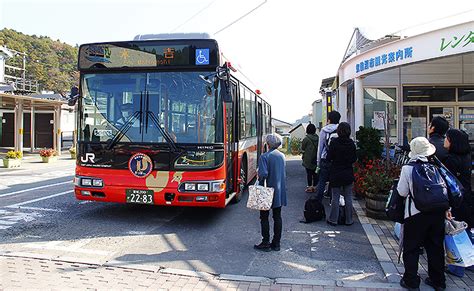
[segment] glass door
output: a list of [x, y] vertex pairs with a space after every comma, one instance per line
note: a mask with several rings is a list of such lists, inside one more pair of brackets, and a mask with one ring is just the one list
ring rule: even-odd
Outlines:
[[464, 131], [468, 134], [469, 138], [469, 142], [471, 146], [471, 153], [473, 156], [474, 151], [474, 107], [460, 107], [459, 110], [459, 129]]
[[433, 106], [429, 107], [429, 123], [433, 118], [438, 116], [443, 117], [449, 122], [451, 128], [455, 127], [454, 111], [454, 107], [446, 107]]

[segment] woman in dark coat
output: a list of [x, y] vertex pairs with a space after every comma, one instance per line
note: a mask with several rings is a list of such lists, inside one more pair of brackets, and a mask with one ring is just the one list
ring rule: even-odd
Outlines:
[[317, 167], [317, 154], [318, 150], [319, 138], [316, 132], [316, 126], [313, 124], [309, 124], [306, 128], [306, 136], [302, 142], [302, 153], [303, 151], [302, 160], [302, 166], [306, 169], [307, 177], [307, 185], [306, 192], [315, 192], [318, 181], [318, 176], [315, 171]]
[[[460, 206], [451, 210], [453, 218], [458, 221], [465, 221], [468, 225], [467, 233], [470, 237], [470, 228], [472, 228], [474, 223], [472, 215], [471, 177], [471, 168], [472, 164], [471, 159], [471, 151], [468, 136], [466, 133], [457, 129], [451, 129], [446, 132], [446, 137], [444, 141], [444, 147], [449, 151], [444, 161], [445, 166], [455, 175], [462, 185], [465, 191], [464, 192], [463, 200]], [[465, 268], [452, 265], [447, 265], [447, 272], [459, 277], [463, 277]]]
[[353, 224], [352, 211], [352, 192], [354, 179], [353, 164], [356, 160], [356, 148], [354, 142], [350, 137], [351, 131], [350, 125], [345, 122], [341, 122], [337, 128], [337, 133], [338, 137], [331, 140], [327, 156], [327, 160], [331, 162], [329, 180], [332, 193], [331, 211], [327, 223], [331, 225], [337, 225], [339, 214], [339, 198], [341, 194], [344, 197], [345, 201], [345, 224], [349, 225]]
[[445, 166], [454, 174], [463, 186], [465, 191], [464, 194], [463, 201], [460, 207], [452, 209], [452, 214], [456, 220], [468, 223], [470, 228], [474, 227], [471, 210], [472, 205], [471, 188], [471, 169], [472, 165], [471, 156], [471, 150], [467, 134], [457, 129], [451, 129], [447, 131], [444, 143], [444, 147], [448, 150], [448, 154], [444, 162]]

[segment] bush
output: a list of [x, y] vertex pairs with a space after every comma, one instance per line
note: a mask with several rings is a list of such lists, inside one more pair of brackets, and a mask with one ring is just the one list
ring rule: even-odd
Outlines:
[[69, 148], [70, 155], [71, 154], [76, 154], [76, 147], [75, 146], [71, 146], [71, 148]]
[[57, 151], [51, 148], [47, 148], [49, 149], [43, 148], [45, 149], [41, 149], [39, 153], [41, 157], [47, 157], [56, 156], [58, 155]]
[[290, 151], [292, 155], [298, 155], [302, 153], [301, 147], [302, 141], [302, 139], [298, 138], [294, 137], [296, 138], [291, 138], [290, 145]]
[[381, 131], [373, 128], [367, 128], [361, 126], [356, 133], [357, 147], [358, 148], [357, 153], [358, 161], [363, 162], [376, 159], [380, 159], [382, 154], [383, 146], [380, 140], [381, 138]]
[[367, 193], [388, 195], [389, 192], [393, 184], [394, 179], [398, 178], [400, 174], [400, 167], [392, 163], [387, 166], [385, 160], [381, 159], [374, 160], [369, 160], [365, 163], [357, 162], [354, 166], [354, 173], [355, 178], [354, 191], [360, 195], [364, 195]]
[[8, 151], [5, 157], [7, 159], [21, 159], [22, 157], [22, 152], [20, 151]]

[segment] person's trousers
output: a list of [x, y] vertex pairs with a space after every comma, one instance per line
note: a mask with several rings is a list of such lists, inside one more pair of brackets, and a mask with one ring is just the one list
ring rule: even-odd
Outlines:
[[313, 170], [306, 168], [307, 180], [307, 185], [310, 186], [316, 186], [318, 183], [318, 178], [319, 178], [317, 173]]
[[339, 187], [332, 187], [332, 195], [331, 208], [330, 215], [328, 220], [333, 223], [337, 224], [339, 216], [339, 196], [342, 195], [345, 200], [345, 224], [348, 225], [353, 224], [352, 209], [353, 211], [353, 203], [352, 198], [353, 184]]
[[445, 213], [442, 211], [433, 213], [420, 213], [406, 219], [404, 223], [403, 246], [403, 258], [405, 270], [403, 278], [407, 285], [412, 288], [417, 288], [420, 284], [420, 278], [418, 275], [418, 265], [421, 246], [425, 248], [428, 260], [428, 274], [431, 280], [436, 286], [445, 288], [445, 256], [443, 243], [444, 241], [445, 223]]
[[[280, 246], [280, 244], [282, 233], [282, 224], [281, 211], [281, 207], [277, 207], [272, 209], [273, 214], [274, 226], [274, 234], [272, 244], [276, 246]], [[260, 211], [261, 229], [263, 239], [262, 240], [263, 243], [270, 243], [270, 232], [269, 217], [270, 211]]]
[[[320, 162], [319, 180], [317, 188], [316, 197], [320, 202], [323, 200], [323, 197], [326, 186], [326, 184], [329, 180], [329, 171], [330, 163], [323, 159]], [[330, 191], [330, 187], [329, 186], [328, 191], [329, 192]]]

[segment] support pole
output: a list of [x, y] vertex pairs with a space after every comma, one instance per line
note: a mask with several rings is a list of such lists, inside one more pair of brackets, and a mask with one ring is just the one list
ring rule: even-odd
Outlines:
[[35, 135], [36, 131], [35, 126], [35, 105], [33, 101], [31, 104], [31, 114], [30, 125], [31, 123], [30, 138], [31, 142], [30, 147], [30, 152], [33, 153], [35, 149]]
[[363, 79], [361, 78], [355, 78], [354, 81], [354, 101], [355, 125], [354, 132], [358, 131], [360, 126], [364, 126], [364, 98], [363, 83]]

